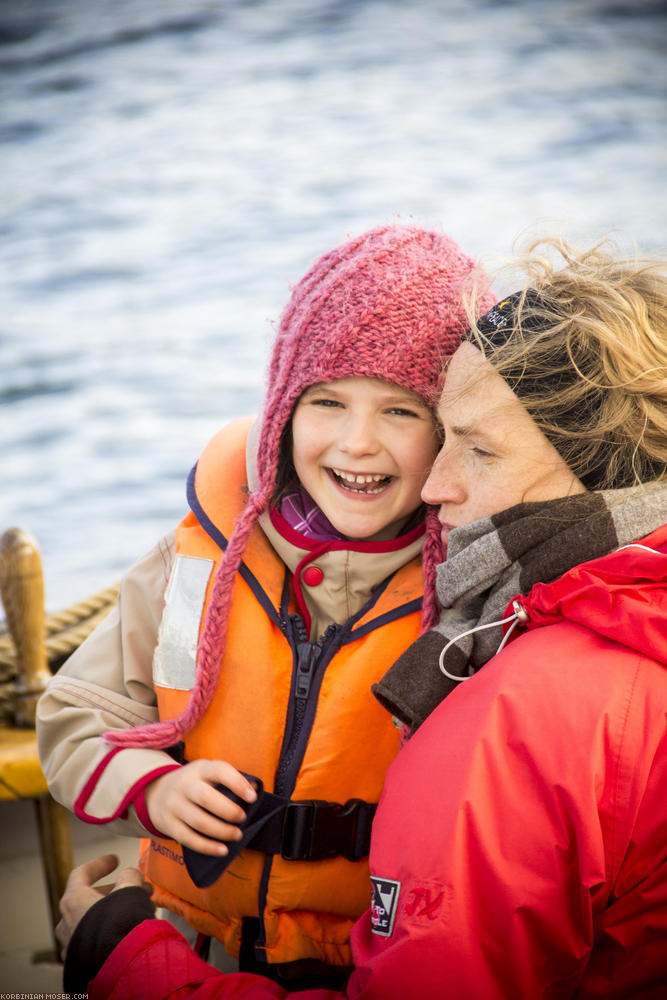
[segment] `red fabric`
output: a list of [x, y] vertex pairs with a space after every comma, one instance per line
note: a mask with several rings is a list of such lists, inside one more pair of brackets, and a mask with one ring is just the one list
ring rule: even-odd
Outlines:
[[[400, 884], [393, 928], [387, 937], [373, 933], [371, 910], [355, 924], [352, 940], [356, 969], [346, 989], [349, 1000], [495, 1000], [578, 999], [657, 1000], [667, 995], [667, 609], [665, 597], [667, 530], [651, 535], [657, 553], [634, 546], [575, 569], [551, 586], [536, 587], [523, 603], [531, 617], [530, 627], [437, 708], [391, 766], [374, 826], [370, 871], [374, 876]], [[90, 987], [90, 1000], [140, 1000], [284, 997], [285, 993], [268, 981], [240, 974], [223, 976], [199, 961], [170, 927], [149, 920], [121, 943]], [[327, 990], [293, 994], [303, 1000], [330, 1000], [337, 995]]]
[[[264, 977], [247, 974], [223, 975], [199, 958], [178, 931], [168, 921], [148, 920], [139, 924], [116, 948], [96, 977], [89, 985], [89, 1000], [151, 1000], [156, 997], [165, 1000], [213, 1000], [220, 997], [256, 1000], [283, 998], [287, 995], [283, 989]], [[294, 994], [307, 1000], [334, 1000], [341, 995], [326, 989]]]
[[[158, 838], [162, 838], [166, 836], [163, 832], [157, 829], [151, 821], [146, 800], [146, 789], [149, 785], [146, 783], [140, 787], [132, 801], [137, 817], [149, 834]], [[151, 781], [156, 779], [161, 774], [175, 768], [167, 767], [149, 775]]]
[[111, 749], [99, 763], [85, 784], [73, 807], [74, 814], [82, 821], [92, 825], [104, 825], [120, 817], [126, 817], [129, 804], [133, 805], [140, 821], [151, 835], [160, 837], [164, 835], [154, 827], [149, 818], [145, 800], [145, 789], [147, 785], [162, 775], [181, 766], [175, 763], [159, 767], [145, 775], [131, 787], [113, 813], [102, 817], [93, 816], [86, 811], [87, 804], [94, 792], [100, 778], [107, 767], [116, 755], [122, 751], [122, 747], [116, 747]]

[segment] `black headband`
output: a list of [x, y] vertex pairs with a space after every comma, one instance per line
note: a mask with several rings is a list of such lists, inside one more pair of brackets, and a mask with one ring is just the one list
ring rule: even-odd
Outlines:
[[[525, 292], [519, 291], [515, 292], [496, 303], [489, 311], [478, 319], [476, 325], [478, 331], [495, 347], [500, 347], [508, 341], [515, 330], [518, 307], [523, 296], [524, 302], [521, 318], [522, 329], [537, 332], [548, 329], [547, 323], [534, 311], [544, 308], [544, 299], [534, 290], [529, 288]], [[468, 330], [465, 338], [474, 343], [476, 339], [472, 331]]]

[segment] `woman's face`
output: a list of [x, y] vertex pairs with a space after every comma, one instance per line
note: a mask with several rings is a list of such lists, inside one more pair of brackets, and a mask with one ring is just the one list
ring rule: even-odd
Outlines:
[[427, 503], [439, 505], [443, 541], [446, 545], [450, 530], [502, 511], [521, 502], [550, 500], [585, 491], [584, 487], [535, 423], [508, 385], [484, 359], [478, 348], [465, 341], [451, 358], [438, 410], [445, 440], [422, 491], [422, 497]]

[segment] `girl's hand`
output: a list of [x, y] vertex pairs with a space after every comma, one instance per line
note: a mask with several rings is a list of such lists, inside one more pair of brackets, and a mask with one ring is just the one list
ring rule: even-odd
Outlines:
[[229, 850], [223, 842], [241, 840], [242, 834], [237, 824], [242, 823], [246, 817], [244, 810], [213, 786], [220, 783], [250, 804], [256, 800], [256, 792], [243, 775], [227, 762], [199, 759], [164, 774], [147, 786], [144, 797], [152, 824], [165, 835], [198, 852], [215, 856], [225, 856]]

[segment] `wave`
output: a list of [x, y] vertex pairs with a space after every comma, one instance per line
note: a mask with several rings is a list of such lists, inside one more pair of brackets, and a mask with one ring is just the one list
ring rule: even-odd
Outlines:
[[[202, 12], [166, 18], [149, 24], [122, 27], [98, 36], [86, 36], [64, 43], [49, 45], [42, 48], [35, 46], [30, 51], [9, 55], [0, 55], [0, 71], [20, 70], [62, 62], [79, 56], [113, 48], [137, 44], [161, 35], [188, 34], [208, 28], [220, 20], [220, 12]], [[0, 25], [0, 45], [14, 44], [38, 38], [44, 26], [39, 22], [32, 30], [29, 25], [15, 30], [5, 25]]]

